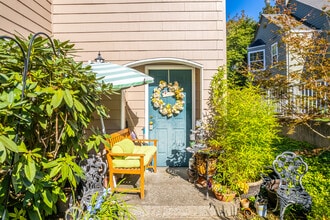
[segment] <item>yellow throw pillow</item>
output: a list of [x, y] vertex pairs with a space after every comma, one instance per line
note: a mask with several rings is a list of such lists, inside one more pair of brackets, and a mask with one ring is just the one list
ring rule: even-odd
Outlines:
[[[116, 143], [112, 148], [112, 153], [124, 153], [124, 152], [121, 146]], [[114, 157], [114, 159], [125, 159], [125, 157]]]
[[124, 139], [118, 142], [113, 146], [116, 146], [117, 145], [121, 147], [123, 151], [123, 153], [133, 153], [133, 151], [135, 147], [134, 142], [131, 140], [127, 138]]

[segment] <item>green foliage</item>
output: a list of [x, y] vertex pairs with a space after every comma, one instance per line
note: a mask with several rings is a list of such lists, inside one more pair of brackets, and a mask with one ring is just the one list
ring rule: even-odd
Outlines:
[[245, 84], [246, 80], [245, 76], [247, 64], [246, 62], [247, 58], [247, 49], [249, 45], [253, 40], [255, 31], [257, 27], [257, 23], [253, 19], [248, 17], [242, 12], [240, 16], [236, 16], [227, 21], [226, 27], [227, 29], [227, 34], [226, 38], [227, 42], [227, 71], [228, 79], [233, 83], [241, 86]]
[[120, 194], [115, 194], [106, 192], [99, 196], [99, 192], [92, 194], [91, 203], [86, 210], [83, 210], [79, 207], [73, 207], [72, 212], [68, 213], [72, 219], [113, 219], [113, 220], [117, 219], [119, 220], [130, 219], [132, 220], [137, 218], [131, 213], [132, 207], [126, 203], [123, 199], [120, 198]]
[[104, 107], [98, 104], [101, 100], [101, 91], [107, 87], [98, 83], [95, 74], [91, 72], [89, 67], [83, 67], [82, 63], [78, 63], [73, 60], [73, 45], [68, 42], [53, 41], [57, 52], [57, 57], [53, 52], [49, 39], [37, 36], [32, 43], [31, 35], [29, 39], [15, 38], [22, 46], [26, 55], [29, 42], [33, 44], [29, 60], [25, 89], [22, 93], [24, 87], [22, 74], [24, 65], [23, 53], [14, 41], [0, 40], [0, 168], [0, 215], [5, 211], [6, 195], [10, 193], [6, 218], [17, 218], [21, 215], [20, 219], [42, 219], [57, 212], [56, 203], [59, 199], [66, 200], [63, 188], [68, 186], [75, 190], [80, 179], [84, 177], [82, 170], [76, 163], [77, 158], [86, 158], [89, 150], [93, 149], [97, 150], [103, 138], [98, 133], [89, 137], [83, 132], [90, 124], [94, 112], [106, 116]]
[[[330, 215], [330, 210], [328, 206], [329, 202], [330, 194], [330, 185], [329, 181], [330, 165], [330, 148], [317, 148], [305, 142], [297, 141], [284, 137], [276, 141], [273, 145], [276, 150], [276, 155], [284, 151], [292, 151], [302, 156], [304, 161], [308, 164], [308, 171], [302, 179], [303, 185], [312, 198], [312, 210], [308, 214], [307, 218], [312, 220], [317, 219], [327, 219]], [[291, 214], [291, 219], [297, 219], [301, 214], [301, 210], [297, 209], [297, 207], [290, 207]]]
[[100, 209], [96, 214], [89, 216], [92, 217], [97, 217], [100, 219], [107, 219], [105, 218], [112, 219], [135, 219], [131, 212], [128, 210], [130, 210], [130, 206], [124, 202], [125, 201], [119, 199], [115, 194], [114, 194], [107, 196], [105, 200], [102, 204]]
[[305, 158], [305, 160], [309, 167], [309, 170], [305, 176], [304, 175], [303, 183], [306, 189], [311, 195], [313, 200], [312, 211], [310, 214], [309, 219], [325, 219], [330, 216], [330, 210], [328, 206], [330, 199], [330, 184], [329, 180], [330, 168], [330, 151], [326, 151], [319, 155]]
[[220, 69], [212, 81], [211, 86], [211, 97], [209, 102], [211, 111], [209, 119], [209, 126], [210, 136], [208, 142], [213, 146], [217, 146], [223, 150], [218, 159], [217, 166], [218, 173], [216, 177], [217, 181], [227, 185], [238, 192], [245, 191], [247, 182], [252, 182], [260, 179], [260, 173], [264, 171], [265, 166], [270, 164], [274, 157], [274, 152], [272, 148], [272, 143], [277, 137], [279, 125], [275, 116], [274, 106], [270, 103], [264, 100], [258, 89], [250, 84], [246, 87], [242, 88], [226, 88], [227, 81], [223, 80], [224, 70]]

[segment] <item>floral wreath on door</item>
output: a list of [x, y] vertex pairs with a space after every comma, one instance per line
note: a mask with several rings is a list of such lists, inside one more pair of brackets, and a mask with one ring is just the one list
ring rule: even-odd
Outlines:
[[[184, 98], [185, 96], [183, 92], [183, 88], [180, 87], [178, 82], [176, 80], [172, 83], [168, 83], [164, 80], [160, 80], [159, 85], [158, 87], [153, 90], [153, 95], [152, 93], [151, 101], [152, 103], [154, 108], [159, 109], [159, 112], [163, 115], [169, 117], [171, 117], [180, 113], [184, 108]], [[175, 104], [173, 105], [166, 103], [162, 100], [162, 97], [171, 97], [171, 96], [175, 98], [176, 100]]]

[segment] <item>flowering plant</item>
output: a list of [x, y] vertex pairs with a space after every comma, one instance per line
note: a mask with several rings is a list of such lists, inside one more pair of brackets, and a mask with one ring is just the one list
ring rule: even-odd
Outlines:
[[[183, 88], [180, 87], [178, 82], [176, 81], [172, 84], [173, 83], [168, 83], [164, 80], [160, 80], [159, 85], [158, 87], [154, 89], [151, 99], [154, 108], [158, 109], [159, 107], [159, 112], [163, 115], [168, 117], [172, 117], [174, 113], [175, 114], [179, 114], [184, 108], [184, 101], [183, 101], [185, 96], [183, 92]], [[166, 103], [160, 98], [165, 97], [169, 97], [171, 96], [175, 97], [176, 101], [174, 105], [168, 104], [170, 103]]]
[[74, 220], [77, 219], [87, 220], [96, 219], [136, 219], [136, 218], [131, 211], [135, 207], [132, 207], [125, 202], [125, 200], [121, 199], [111, 192], [110, 188], [108, 189], [104, 189], [103, 192], [97, 192], [91, 195], [91, 199], [90, 203], [86, 207], [76, 206], [71, 207], [66, 213], [66, 217]]
[[222, 184], [214, 181], [211, 186], [213, 192], [215, 192], [223, 194], [233, 193], [233, 189], [232, 191], [229, 187], [228, 189], [228, 186]]

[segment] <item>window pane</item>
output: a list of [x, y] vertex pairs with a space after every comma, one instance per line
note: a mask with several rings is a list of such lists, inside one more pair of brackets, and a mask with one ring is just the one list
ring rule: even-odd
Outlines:
[[272, 45], [271, 48], [272, 63], [272, 64], [276, 64], [278, 61], [278, 47], [277, 43], [276, 43]]
[[253, 70], [257, 70], [264, 69], [264, 51], [257, 51], [259, 52], [254, 52], [250, 53], [250, 68]]
[[258, 61], [263, 60], [263, 52], [261, 51], [259, 52], [251, 53], [250, 58], [251, 61]]
[[259, 70], [264, 68], [263, 65], [263, 61], [255, 61], [257, 62], [252, 62], [250, 65], [252, 70]]

